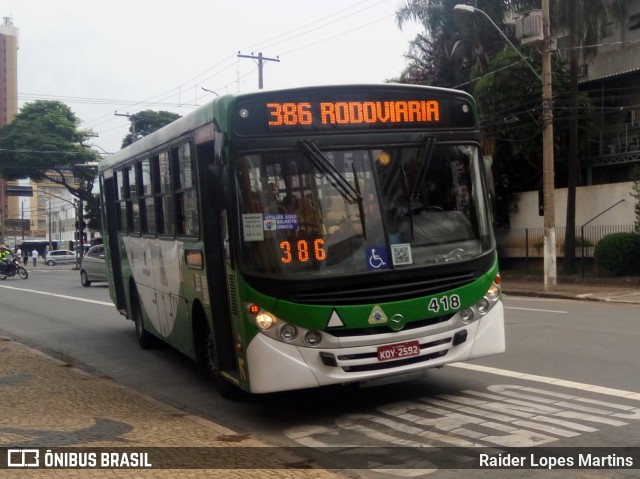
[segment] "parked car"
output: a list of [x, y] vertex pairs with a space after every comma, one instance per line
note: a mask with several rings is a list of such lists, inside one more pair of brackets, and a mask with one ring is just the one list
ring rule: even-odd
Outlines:
[[68, 250], [54, 250], [48, 252], [45, 257], [45, 261], [44, 261], [47, 266], [53, 266], [59, 264], [67, 264], [76, 262], [76, 253], [72, 251]]
[[96, 245], [90, 248], [83, 257], [80, 268], [80, 281], [83, 287], [89, 287], [92, 282], [103, 282], [108, 281], [108, 277], [107, 268], [105, 260], [105, 254], [104, 245]]

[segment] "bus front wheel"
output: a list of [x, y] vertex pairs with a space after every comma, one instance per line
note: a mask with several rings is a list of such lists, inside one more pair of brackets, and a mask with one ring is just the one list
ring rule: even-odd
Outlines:
[[198, 360], [207, 377], [213, 382], [214, 386], [218, 392], [223, 398], [234, 401], [245, 401], [249, 395], [236, 385], [222, 377], [217, 363], [214, 336], [204, 316], [197, 318], [195, 329], [199, 345], [198, 350]]

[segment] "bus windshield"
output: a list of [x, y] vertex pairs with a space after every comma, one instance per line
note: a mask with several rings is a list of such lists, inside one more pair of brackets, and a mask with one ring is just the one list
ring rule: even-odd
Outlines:
[[268, 151], [240, 156], [235, 160], [242, 243], [240, 262], [246, 273], [276, 277], [355, 274], [370, 271], [418, 267], [473, 259], [494, 247], [481, 172], [482, 166], [478, 147], [465, 145], [438, 145], [433, 138], [427, 138], [421, 145], [376, 149], [321, 149], [311, 142], [301, 143], [296, 149], [285, 151]]

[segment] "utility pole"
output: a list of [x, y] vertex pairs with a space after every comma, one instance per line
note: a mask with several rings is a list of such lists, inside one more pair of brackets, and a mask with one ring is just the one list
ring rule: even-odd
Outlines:
[[259, 77], [259, 89], [263, 89], [263, 66], [265, 61], [269, 61], [280, 62], [279, 57], [273, 58], [264, 57], [260, 51], [257, 56], [254, 56], [253, 53], [250, 55], [242, 55], [239, 51], [237, 57], [242, 58], [247, 58], [257, 60], [258, 65]]
[[557, 283], [556, 250], [555, 209], [555, 196], [553, 134], [553, 111], [551, 51], [549, 0], [542, 0], [542, 16], [543, 30], [542, 53], [542, 75], [543, 81], [542, 96], [543, 110], [542, 114], [543, 124], [543, 174], [544, 238], [543, 242], [544, 256], [544, 288], [548, 291], [555, 290]]
[[137, 140], [136, 129], [136, 124], [137, 116], [134, 114], [121, 114], [116, 111], [115, 110], [114, 115], [115, 116], [121, 116], [126, 117], [131, 121], [131, 125], [132, 143], [136, 141]]
[[5, 193], [5, 179], [0, 177], [0, 206], [2, 210], [0, 214], [1, 232], [2, 242], [5, 243], [5, 207], [6, 203], [5, 202], [6, 198]]
[[77, 209], [76, 216], [77, 216], [76, 227], [78, 238], [78, 242], [75, 244], [80, 246], [79, 247], [76, 252], [76, 265], [79, 267], [80, 262], [84, 254], [84, 231], [85, 227], [83, 217], [84, 213], [83, 208], [83, 202], [82, 198], [78, 198], [76, 202]]
[[525, 63], [542, 83], [542, 87], [543, 155], [543, 197], [544, 219], [544, 290], [555, 290], [557, 282], [556, 267], [556, 247], [554, 183], [553, 119], [552, 73], [551, 64], [551, 44], [549, 6], [549, 0], [542, 0], [542, 77], [540, 77], [526, 59], [485, 12], [472, 6], [464, 4], [458, 4], [454, 6], [454, 11], [472, 13], [481, 13], [502, 36], [505, 41], [517, 52]]
[[53, 251], [52, 242], [52, 216], [51, 205], [51, 201], [48, 201], [47, 221], [48, 225], [48, 235], [49, 251]]

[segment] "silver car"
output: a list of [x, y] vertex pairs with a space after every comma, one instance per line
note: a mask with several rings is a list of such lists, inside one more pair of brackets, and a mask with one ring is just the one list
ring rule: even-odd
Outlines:
[[105, 250], [103, 244], [92, 246], [83, 256], [80, 268], [80, 281], [83, 287], [89, 287], [92, 282], [103, 282], [108, 281], [108, 277], [107, 268], [105, 260]]
[[59, 264], [66, 264], [75, 263], [77, 260], [76, 253], [72, 251], [68, 250], [54, 250], [47, 253], [44, 261], [47, 266], [53, 266]]

